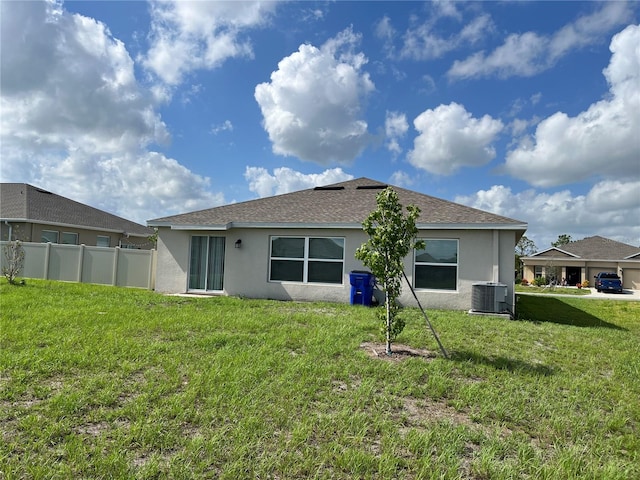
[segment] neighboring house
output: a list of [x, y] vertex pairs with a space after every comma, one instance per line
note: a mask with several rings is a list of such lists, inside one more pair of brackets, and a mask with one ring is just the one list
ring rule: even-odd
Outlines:
[[[388, 185], [365, 178], [148, 221], [148, 225], [158, 229], [158, 252], [156, 290], [170, 293], [193, 292], [288, 300], [320, 300], [338, 302], [350, 302], [350, 271], [363, 269], [362, 263], [355, 259], [355, 251], [368, 238], [362, 228], [362, 222], [376, 207], [376, 195]], [[426, 250], [412, 253], [405, 261], [406, 272], [420, 299], [428, 308], [471, 309], [472, 285], [476, 282], [501, 282], [508, 286], [507, 303], [513, 306], [514, 288], [515, 246], [528, 227], [522, 222], [393, 186], [403, 206], [416, 205], [422, 210], [417, 222], [419, 237], [426, 240]], [[400, 301], [406, 305], [416, 305], [409, 289], [405, 284]]]
[[24, 242], [71, 244], [93, 246], [151, 249], [155, 246], [148, 238], [155, 232], [147, 227], [25, 183], [1, 183], [0, 188], [0, 240], [20, 240]]
[[524, 271], [523, 277], [530, 281], [537, 277], [553, 277], [560, 282], [564, 279], [570, 286], [587, 280], [592, 287], [596, 273], [603, 271], [616, 273], [623, 279], [623, 288], [632, 289], [640, 289], [640, 248], [598, 236], [593, 236], [557, 247], [553, 247], [528, 257], [523, 257]]

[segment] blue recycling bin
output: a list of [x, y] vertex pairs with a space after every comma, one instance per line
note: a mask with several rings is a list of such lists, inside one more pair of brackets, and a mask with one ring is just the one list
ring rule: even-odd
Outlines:
[[361, 305], [370, 306], [371, 304], [373, 293], [373, 288], [375, 284], [375, 277], [371, 272], [363, 271], [350, 271], [350, 282], [351, 286], [350, 303], [353, 305]]

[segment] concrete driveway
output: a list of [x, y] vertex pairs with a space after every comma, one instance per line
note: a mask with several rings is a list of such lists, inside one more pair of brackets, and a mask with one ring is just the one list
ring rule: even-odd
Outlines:
[[580, 298], [595, 298], [602, 299], [623, 300], [640, 301], [640, 290], [634, 290], [624, 289], [622, 293], [597, 292], [595, 288], [590, 288], [591, 293]]
[[576, 298], [597, 299], [632, 301], [640, 301], [640, 290], [632, 290], [626, 289], [621, 293], [615, 293], [597, 292], [595, 288], [589, 288], [591, 294], [585, 295], [567, 295], [551, 293], [540, 293], [516, 292], [516, 294], [543, 296], [551, 295], [555, 296]]

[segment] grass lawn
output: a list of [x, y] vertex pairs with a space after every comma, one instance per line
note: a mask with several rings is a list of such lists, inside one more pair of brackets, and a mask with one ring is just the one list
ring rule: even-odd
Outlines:
[[592, 291], [588, 288], [580, 289], [576, 288], [562, 287], [552, 287], [544, 286], [540, 287], [532, 285], [525, 286], [521, 285], [516, 285], [515, 289], [518, 294], [518, 292], [527, 293], [539, 293], [556, 295], [560, 294], [565, 295], [571, 295], [580, 296], [589, 295]]
[[0, 478], [237, 478], [284, 479], [298, 478], [569, 479], [640, 479], [640, 302], [525, 296], [518, 298], [520, 321], [469, 316], [461, 312], [429, 311], [430, 317], [452, 359], [443, 359], [418, 310], [405, 310], [407, 326], [397, 343], [431, 353], [375, 357], [362, 343], [378, 341], [379, 326], [374, 309], [347, 305], [246, 300], [234, 298], [177, 298], [141, 290], [28, 280], [25, 286], [0, 285]]

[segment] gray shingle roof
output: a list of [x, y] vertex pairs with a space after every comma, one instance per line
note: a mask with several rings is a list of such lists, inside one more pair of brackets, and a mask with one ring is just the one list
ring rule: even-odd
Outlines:
[[24, 183], [1, 183], [0, 188], [0, 219], [4, 220], [72, 226], [97, 230], [120, 232], [125, 232], [134, 236], [147, 236], [154, 232], [147, 227], [123, 218]]
[[576, 241], [571, 242], [558, 248], [564, 251], [585, 259], [616, 260], [624, 259], [640, 253], [640, 248], [636, 247], [599, 236], [593, 236]]
[[[147, 222], [151, 226], [230, 228], [234, 226], [294, 226], [323, 227], [338, 226], [350, 228], [361, 228], [361, 224], [368, 214], [376, 208], [376, 195], [388, 185], [366, 178], [360, 178], [327, 186], [310, 189], [192, 212], [155, 219]], [[393, 187], [403, 205], [416, 205], [422, 210], [417, 223], [421, 225], [472, 226], [483, 227], [489, 224], [499, 227], [526, 230], [526, 223], [401, 188]]]

